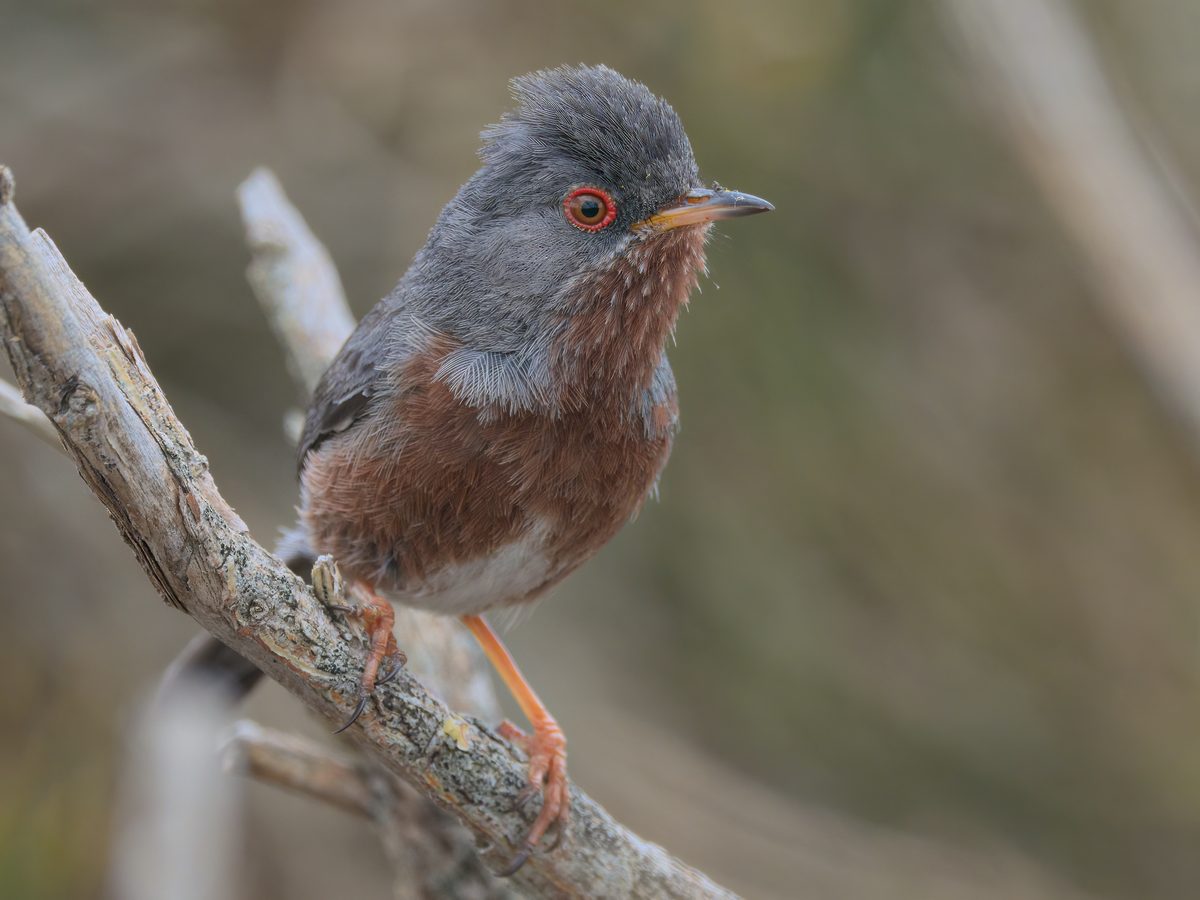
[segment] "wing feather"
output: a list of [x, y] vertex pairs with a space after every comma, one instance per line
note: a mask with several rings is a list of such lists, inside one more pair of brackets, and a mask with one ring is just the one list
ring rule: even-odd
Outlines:
[[386, 325], [389, 318], [380, 304], [362, 320], [333, 361], [318, 384], [309, 407], [297, 451], [297, 469], [302, 472], [308, 455], [330, 437], [354, 427], [370, 414], [371, 400], [381, 393], [386, 374], [388, 333]]

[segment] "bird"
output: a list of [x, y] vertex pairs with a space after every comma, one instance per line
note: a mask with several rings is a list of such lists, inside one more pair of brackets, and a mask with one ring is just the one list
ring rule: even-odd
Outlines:
[[291, 563], [331, 554], [360, 604], [336, 608], [364, 619], [371, 641], [350, 726], [363, 711], [374, 687], [393, 677], [404, 661], [393, 634], [393, 602], [459, 618], [475, 636], [533, 727], [529, 735], [505, 721], [497, 731], [527, 750], [528, 782], [517, 804], [542, 795], [542, 808], [504, 875], [520, 869], [553, 824], [556, 845], [566, 836], [570, 803], [564, 734], [482, 614], [535, 602], [596, 553], [654, 494], [678, 427], [677, 387], [665, 353], [679, 314], [706, 268], [704, 245], [713, 222], [771, 210], [764, 199], [703, 183], [682, 121], [666, 101], [607, 67], [579, 65], [535, 72], [512, 81], [515, 106], [482, 133], [481, 167], [447, 204], [399, 284], [365, 316], [332, 362], [313, 393], [298, 446], [299, 524], [289, 538]]

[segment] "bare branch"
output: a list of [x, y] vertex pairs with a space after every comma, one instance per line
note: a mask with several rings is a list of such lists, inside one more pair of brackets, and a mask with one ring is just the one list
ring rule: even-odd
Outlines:
[[329, 254], [282, 192], [276, 177], [266, 168], [258, 168], [239, 186], [237, 194], [253, 259], [246, 275], [287, 355], [289, 370], [306, 395], [310, 395], [326, 368], [356, 326]]
[[241, 847], [241, 787], [222, 773], [212, 750], [226, 716], [227, 702], [219, 685], [195, 681], [176, 681], [171, 690], [145, 706], [131, 735], [128, 760], [119, 791], [120, 826], [115, 840], [112, 890], [118, 900], [156, 900], [167, 897], [183, 900], [220, 900], [234, 895]]
[[1066, 229], [1090, 263], [1103, 307], [1144, 371], [1176, 415], [1190, 426], [1194, 438], [1200, 440], [1200, 248], [1187, 205], [1163, 175], [1164, 161], [1152, 157], [1122, 113], [1084, 31], [1067, 0], [939, 0], [943, 14], [991, 96], [999, 103], [1010, 139]]
[[[13, 369], [27, 397], [50, 418], [93, 492], [103, 503], [159, 593], [331, 722], [345, 719], [354, 704], [366, 648], [340, 619], [334, 619], [295, 575], [250, 538], [243, 523], [221, 497], [199, 453], [162, 394], [131, 334], [100, 308], [74, 276], [44, 233], [30, 234], [12, 202], [0, 206], [0, 325]], [[347, 734], [370, 755], [470, 828], [489, 867], [501, 867], [510, 860], [540, 806], [513, 809], [526, 777], [523, 758], [476, 719], [455, 714], [406, 672], [377, 690], [363, 715]], [[547, 898], [729, 898], [733, 895], [619, 825], [577, 787], [572, 788], [571, 842], [555, 852], [534, 857], [512, 880], [519, 889]]]

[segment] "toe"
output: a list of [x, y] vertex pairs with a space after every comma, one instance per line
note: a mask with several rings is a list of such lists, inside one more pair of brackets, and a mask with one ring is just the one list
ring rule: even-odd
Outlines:
[[517, 726], [506, 719], [494, 728], [494, 733], [500, 737], [513, 743], [525, 749], [530, 737]]
[[405, 653], [397, 649], [392, 652], [389, 659], [391, 666], [385, 675], [376, 679], [375, 687], [393, 681], [407, 663], [407, 657]]
[[507, 869], [500, 874], [506, 877], [515, 873], [530, 857], [552, 823], [558, 822], [559, 829], [549, 850], [557, 848], [564, 841], [565, 827], [565, 819], [569, 806], [569, 792], [564, 769], [557, 768], [553, 767], [544, 787], [544, 803], [534, 823], [519, 852]]
[[[543, 723], [543, 727], [535, 730], [533, 737], [517, 733], [529, 745], [530, 759], [527, 784], [517, 798], [514, 808], [520, 808], [539, 793], [543, 795], [543, 804], [526, 838], [522, 843], [516, 857], [503, 874], [513, 874], [526, 862], [552, 824], [557, 823], [557, 831], [551, 850], [561, 845], [566, 839], [570, 794], [566, 771], [566, 756], [565, 739], [556, 725]], [[515, 731], [515, 726], [508, 726]]]

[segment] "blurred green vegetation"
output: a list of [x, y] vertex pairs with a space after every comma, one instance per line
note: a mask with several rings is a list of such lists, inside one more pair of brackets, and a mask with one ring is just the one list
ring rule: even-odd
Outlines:
[[[32, 899], [85, 896], [94, 892], [106, 869], [106, 843], [96, 838], [106, 833], [110, 816], [110, 787], [117, 749], [109, 708], [95, 706], [87, 689], [53, 683], [56, 679], [33, 655], [20, 653], [6, 640], [0, 670], [6, 689], [0, 699], [0, 721], [5, 725], [0, 741], [0, 895]], [[73, 730], [93, 731], [92, 739], [77, 740]], [[51, 697], [49, 705], [38, 701]]]
[[[22, 213], [47, 230], [101, 302], [132, 329], [226, 491], [263, 541], [291, 516], [290, 456], [278, 420], [294, 399], [278, 352], [249, 295], [232, 189], [254, 164], [271, 164], [335, 256], [359, 314], [393, 285], [443, 204], [474, 169], [478, 132], [507, 106], [506, 78], [567, 62], [603, 62], [650, 85], [680, 111], [706, 178], [771, 199], [778, 212], [724, 227], [710, 245], [710, 276], [681, 321], [671, 357], [680, 387], [683, 429], [656, 503], [561, 594], [606, 598], [578, 610], [614, 664], [631, 672], [625, 698], [785, 793], [897, 828], [1010, 843], [1103, 897], [1186, 898], [1200, 891], [1200, 675], [1196, 654], [1200, 559], [1200, 460], [1145, 387], [1099, 313], [1078, 259], [994, 131], [929, 4], [898, 0], [771, 0], [641, 3], [469, 2], [147, 0], [0, 2], [0, 160], [15, 168]], [[0, 606], [0, 769], [0, 896], [94, 896], [102, 880], [118, 715], [137, 685], [172, 655], [185, 628], [148, 598], [61, 571], [60, 555], [87, 562], [77, 542], [113, 540], [100, 515], [58, 532], [78, 483], [0, 427], [3, 566], [12, 587]], [[1081, 5], [1121, 91], [1174, 154], [1193, 196], [1200, 173], [1200, 10], [1186, 0], [1109, 0]], [[112, 660], [81, 649], [89, 637], [135, 626], [162, 636], [157, 658]]]

